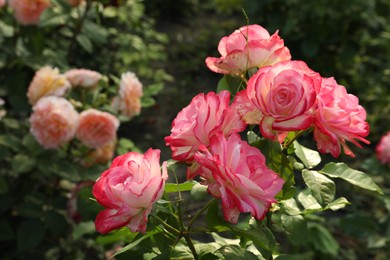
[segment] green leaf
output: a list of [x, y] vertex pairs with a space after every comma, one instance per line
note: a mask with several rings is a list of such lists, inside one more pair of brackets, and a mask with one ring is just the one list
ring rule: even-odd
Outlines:
[[215, 254], [221, 254], [224, 260], [235, 260], [239, 259], [252, 260], [258, 260], [258, 257], [251, 252], [244, 249], [237, 245], [227, 245], [222, 247], [215, 252]]
[[307, 224], [305, 219], [300, 215], [296, 215], [292, 216], [290, 215], [282, 214], [281, 217], [282, 225], [288, 233], [290, 241], [295, 245], [298, 245], [306, 242], [307, 236]]
[[168, 193], [183, 191], [190, 191], [192, 188], [197, 182], [195, 181], [186, 181], [186, 182], [178, 184], [168, 183], [165, 186], [165, 192]]
[[242, 236], [252, 241], [254, 245], [265, 258], [267, 258], [271, 256], [276, 243], [275, 240], [273, 233], [266, 227], [264, 226], [258, 227], [255, 229], [245, 230], [237, 228], [236, 226], [231, 225], [229, 226], [233, 233], [239, 236]]
[[220, 214], [221, 210], [219, 208], [218, 202], [216, 199], [209, 208], [206, 215], [206, 222], [210, 230], [215, 230], [219, 232], [225, 231], [229, 230], [229, 225], [223, 218]]
[[221, 92], [222, 90], [226, 90], [230, 92], [231, 92], [231, 90], [225, 76], [221, 78], [218, 83], [217, 88], [217, 93]]
[[102, 44], [106, 43], [108, 34], [107, 30], [105, 28], [98, 25], [97, 24], [90, 21], [86, 21], [83, 26], [83, 33], [93, 42], [98, 44]]
[[96, 232], [95, 225], [93, 221], [89, 221], [85, 222], [82, 222], [74, 226], [72, 234], [73, 239], [76, 240], [77, 240], [83, 236], [83, 235], [88, 234], [94, 233]]
[[301, 145], [296, 141], [294, 141], [295, 154], [297, 155], [297, 156], [302, 162], [306, 167], [306, 168], [311, 169], [318, 165], [321, 161], [321, 159], [320, 155], [317, 151], [313, 150], [312, 150]]
[[86, 35], [80, 34], [79, 34], [76, 39], [77, 41], [84, 50], [89, 53], [92, 53], [93, 49], [93, 46], [90, 40]]
[[129, 242], [134, 239], [137, 234], [132, 232], [126, 227], [125, 227], [115, 231], [111, 232], [105, 235], [99, 236], [97, 237], [96, 242], [97, 243], [101, 245], [108, 245], [113, 244], [119, 242]]
[[68, 15], [66, 14], [62, 14], [54, 11], [53, 8], [47, 8], [49, 9], [45, 10], [40, 17], [40, 20], [38, 26], [42, 28], [45, 27], [52, 27], [64, 24], [66, 24], [66, 19], [67, 21]]
[[378, 193], [383, 195], [383, 191], [381, 189], [373, 180], [373, 179], [366, 174], [360, 171], [349, 168], [345, 163], [332, 163], [328, 163], [328, 164], [319, 172], [333, 178], [340, 178], [354, 185], [364, 189], [374, 191]]
[[341, 197], [337, 199], [328, 204], [325, 208], [326, 209], [330, 209], [334, 211], [338, 210], [345, 207], [348, 204], [350, 204], [346, 198], [342, 197]]
[[131, 243], [124, 247], [113, 255], [112, 257], [114, 257], [129, 250], [130, 250], [149, 237], [162, 232], [163, 231], [157, 230], [153, 230], [148, 232], [139, 238], [134, 241], [131, 242]]
[[158, 94], [162, 89], [163, 89], [164, 85], [163, 83], [155, 83], [150, 85], [145, 88], [144, 87], [143, 94], [146, 96], [150, 96]]
[[13, 158], [12, 163], [12, 171], [17, 174], [21, 174], [29, 172], [33, 169], [36, 164], [36, 159], [27, 155], [22, 154], [18, 154]]
[[333, 181], [321, 174], [316, 171], [311, 171], [304, 169], [302, 172], [302, 176], [305, 182], [311, 191], [311, 192], [314, 197], [318, 202], [320, 205], [325, 206], [330, 203], [334, 199], [335, 193], [335, 185]]
[[32, 219], [21, 223], [18, 227], [17, 232], [17, 248], [19, 252], [24, 251], [29, 251], [33, 249], [43, 240], [44, 236], [44, 227], [42, 222], [36, 219]]
[[305, 209], [305, 212], [309, 212], [322, 211], [323, 208], [322, 207], [317, 201], [314, 197], [309, 189], [306, 189], [304, 190], [298, 194], [297, 198], [298, 200]]
[[207, 186], [203, 185], [199, 183], [196, 183], [192, 188], [190, 193], [192, 198], [195, 200], [199, 201], [204, 199], [207, 195], [208, 194], [207, 190]]
[[4, 176], [0, 176], [0, 194], [3, 194], [8, 192], [9, 188], [9, 187], [6, 181], [3, 177]]
[[155, 99], [149, 96], [143, 96], [141, 99], [141, 106], [144, 107], [149, 107], [153, 106], [156, 102], [155, 103]]
[[339, 245], [330, 232], [324, 227], [322, 225], [311, 223], [309, 226], [308, 239], [308, 243], [312, 244], [315, 249], [323, 253], [333, 255], [333, 256], [337, 255], [339, 249]]
[[0, 146], [3, 146], [9, 148], [14, 151], [16, 152], [20, 152], [21, 146], [21, 140], [15, 136], [10, 134], [6, 134], [4, 135], [0, 135]]
[[289, 215], [297, 215], [301, 214], [301, 211], [297, 204], [295, 199], [294, 198], [290, 198], [290, 199], [285, 200], [281, 202], [281, 206], [282, 212], [283, 212]]

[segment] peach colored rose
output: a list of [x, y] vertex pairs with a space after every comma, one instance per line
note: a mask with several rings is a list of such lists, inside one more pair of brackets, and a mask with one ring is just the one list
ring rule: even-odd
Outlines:
[[85, 145], [91, 148], [97, 148], [114, 141], [116, 138], [116, 132], [119, 126], [119, 121], [116, 117], [109, 113], [100, 111], [95, 109], [90, 109], [83, 111], [80, 115], [79, 127], [77, 129], [76, 133], [76, 137]]
[[88, 153], [85, 159], [83, 160], [82, 165], [86, 167], [90, 167], [96, 164], [104, 164], [108, 162], [113, 158], [115, 150], [116, 144], [117, 139], [114, 139], [114, 140], [93, 150], [92, 152]]
[[209, 148], [203, 145], [200, 146], [198, 151], [194, 155], [195, 160], [199, 165], [196, 172], [205, 179], [204, 184], [208, 185], [208, 190], [215, 198], [221, 198], [223, 211], [225, 220], [232, 223], [237, 223], [240, 212], [248, 212], [257, 219], [263, 219], [271, 204], [276, 202], [275, 196], [282, 188], [284, 181], [278, 174], [267, 168], [264, 155], [256, 148], [241, 140], [239, 135], [236, 132], [227, 138], [221, 132], [211, 137]]
[[324, 78], [322, 81], [321, 89], [317, 97], [318, 107], [316, 111], [314, 133], [314, 138], [317, 142], [318, 150], [323, 153], [330, 153], [333, 157], [339, 157], [342, 145], [344, 149], [344, 153], [354, 157], [354, 155], [350, 148], [347, 146], [346, 141], [349, 141], [361, 148], [359, 143], [355, 139], [359, 140], [367, 144], [371, 143], [367, 140], [363, 138], [369, 134], [369, 126], [366, 121], [366, 112], [363, 107], [359, 105], [359, 101], [357, 97], [351, 94], [348, 94], [344, 86], [338, 85], [334, 78]]
[[247, 90], [247, 94], [253, 105], [259, 109], [263, 115], [260, 124], [260, 129], [263, 136], [267, 138], [277, 139], [282, 143], [288, 131], [304, 130], [312, 125], [314, 118], [316, 99], [316, 94], [320, 88], [322, 78], [319, 74], [313, 71], [302, 61], [285, 61], [274, 65], [261, 68], [256, 74], [252, 76], [248, 82]]
[[143, 95], [142, 85], [141, 83], [134, 73], [130, 72], [122, 74], [120, 84], [119, 95], [114, 98], [112, 105], [114, 110], [119, 112], [125, 116], [132, 117], [139, 114], [141, 110], [141, 98]]
[[13, 9], [16, 20], [20, 23], [24, 25], [33, 25], [38, 23], [42, 12], [51, 5], [49, 0], [9, 0], [8, 3], [12, 10]]
[[47, 149], [52, 148], [56, 148], [69, 141], [73, 138], [78, 125], [79, 115], [70, 102], [62, 97], [49, 96], [41, 98], [33, 108], [33, 112], [30, 118], [30, 131], [40, 145]]
[[27, 96], [30, 104], [34, 105], [38, 100], [44, 96], [63, 96], [65, 93], [71, 86], [70, 84], [64, 75], [60, 74], [58, 68], [53, 68], [46, 66], [40, 69], [36, 72], [34, 77], [28, 88]]
[[98, 72], [86, 69], [71, 69], [65, 73], [65, 76], [69, 82], [70, 82], [73, 87], [79, 87], [92, 88], [96, 86], [99, 82], [102, 77], [102, 75]]
[[376, 147], [376, 154], [378, 159], [381, 163], [386, 164], [390, 166], [390, 131], [383, 136], [381, 138], [379, 143]]
[[218, 50], [221, 55], [221, 58], [210, 57], [206, 58], [206, 64], [209, 69], [217, 73], [230, 74], [241, 74], [251, 68], [260, 68], [264, 66], [271, 65], [281, 61], [291, 60], [290, 50], [284, 46], [284, 41], [278, 36], [278, 31], [270, 37], [268, 31], [259, 25], [252, 25], [244, 26], [234, 31], [231, 35], [223, 37], [219, 43]]
[[159, 164], [160, 156], [160, 150], [156, 149], [149, 149], [144, 155], [134, 152], [130, 152], [115, 158], [109, 169], [102, 173], [102, 174], [93, 187], [93, 194], [99, 203], [107, 208], [98, 214], [95, 221], [96, 230], [103, 234], [118, 228], [126, 226], [133, 232], [141, 232], [145, 233], [148, 220], [148, 216], [152, 209], [154, 203], [161, 198], [167, 177], [167, 171], [166, 162], [163, 163], [161, 169]]
[[189, 162], [193, 162], [193, 155], [201, 144], [208, 146], [211, 136], [217, 132], [222, 131], [227, 136], [233, 133], [243, 131], [247, 125], [239, 119], [240, 117], [235, 109], [229, 106], [230, 98], [230, 93], [227, 91], [222, 91], [217, 94], [213, 92], [199, 94], [193, 98], [190, 104], [179, 112], [172, 124], [171, 135], [165, 138], [165, 142], [172, 149], [172, 158], [176, 160]]

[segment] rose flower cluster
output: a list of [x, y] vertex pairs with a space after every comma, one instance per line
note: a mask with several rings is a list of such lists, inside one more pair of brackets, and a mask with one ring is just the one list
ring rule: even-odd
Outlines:
[[[83, 163], [87, 166], [95, 163], [104, 163], [112, 159], [117, 138], [116, 133], [120, 123], [118, 119], [114, 114], [96, 109], [89, 106], [82, 111], [77, 111], [73, 104], [79, 102], [71, 98], [66, 98], [68, 92], [77, 90], [86, 91], [95, 91], [98, 87], [99, 83], [103, 76], [99, 73], [95, 71], [84, 69], [72, 69], [61, 75], [57, 68], [46, 66], [38, 70], [31, 82], [27, 92], [27, 96], [33, 111], [30, 117], [30, 131], [39, 144], [46, 149], [55, 149], [67, 143], [75, 138], [83, 145], [91, 150], [87, 157]], [[134, 74], [130, 81], [127, 76], [128, 72], [122, 75], [119, 92], [114, 98], [116, 104], [120, 104], [121, 108], [127, 112], [122, 114], [113, 104], [111, 108], [113, 112], [117, 112], [126, 116], [130, 114], [133, 116], [138, 114], [141, 108], [140, 101], [142, 94], [142, 85]]]
[[[257, 219], [262, 220], [272, 203], [276, 202], [275, 195], [281, 191], [284, 181], [279, 175], [267, 167], [265, 157], [259, 149], [251, 146], [239, 136], [249, 125], [258, 125], [262, 137], [284, 143], [289, 132], [313, 131], [315, 140], [319, 151], [338, 157], [343, 149], [345, 154], [355, 156], [345, 141], [360, 146], [358, 142], [370, 143], [365, 138], [369, 131], [364, 108], [360, 105], [357, 97], [347, 93], [345, 87], [338, 84], [334, 78], [324, 78], [318, 73], [310, 69], [305, 62], [291, 59], [290, 52], [277, 32], [271, 36], [261, 25], [249, 25], [240, 28], [228, 36], [222, 38], [218, 46], [221, 57], [208, 57], [205, 62], [209, 69], [217, 73], [228, 74], [242, 79], [247, 85], [232, 98], [228, 91], [201, 93], [194, 97], [189, 105], [181, 110], [173, 121], [170, 135], [165, 138], [165, 142], [172, 149], [172, 159], [188, 164], [187, 179], [200, 178], [210, 194], [220, 199], [225, 220], [232, 223], [237, 223], [240, 213], [249, 213]], [[154, 164], [157, 158], [150, 159], [151, 149], [144, 156], [132, 153], [117, 158], [110, 167], [97, 181], [94, 187], [94, 194], [98, 202], [108, 209], [99, 214], [96, 223], [97, 230], [104, 233], [122, 226], [127, 226], [133, 231], [145, 231], [146, 215], [152, 204], [161, 196], [162, 184], [166, 177], [164, 163], [161, 171], [147, 165]], [[157, 178], [153, 187], [149, 178]], [[142, 181], [135, 182], [136, 178]], [[248, 80], [247, 75], [252, 75]]]

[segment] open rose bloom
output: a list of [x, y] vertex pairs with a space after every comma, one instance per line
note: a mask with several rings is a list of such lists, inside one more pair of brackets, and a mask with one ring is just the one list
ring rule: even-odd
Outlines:
[[120, 84], [119, 91], [119, 95], [113, 99], [112, 106], [114, 110], [119, 112], [125, 116], [132, 117], [139, 114], [141, 110], [141, 98], [143, 95], [143, 88], [141, 83], [134, 73], [130, 72], [122, 74]]
[[179, 112], [172, 124], [171, 135], [165, 138], [166, 144], [173, 150], [172, 158], [176, 160], [189, 162], [193, 162], [193, 155], [201, 144], [208, 146], [210, 141], [210, 137], [221, 130], [227, 136], [233, 133], [239, 132], [245, 129], [246, 124], [240, 120], [240, 116], [234, 108], [229, 106], [230, 98], [230, 93], [227, 91], [222, 91], [219, 93], [210, 92], [206, 94], [201, 93], [193, 98], [190, 104]]
[[70, 83], [73, 87], [79, 87], [92, 88], [96, 86], [99, 82], [102, 77], [102, 75], [98, 72], [86, 69], [71, 69], [65, 73], [65, 76]]
[[38, 23], [41, 15], [44, 10], [50, 6], [50, 1], [48, 0], [8, 0], [8, 3], [12, 10], [13, 9], [16, 20], [20, 23], [24, 25], [33, 25]]
[[348, 94], [344, 86], [338, 85], [336, 81], [332, 78], [324, 78], [322, 81], [321, 89], [317, 97], [318, 107], [316, 111], [314, 134], [314, 137], [317, 142], [317, 146], [320, 152], [325, 153], [329, 153], [335, 157], [339, 157], [341, 150], [341, 145], [344, 149], [344, 153], [353, 157], [354, 155], [350, 148], [346, 145], [345, 141], [351, 142], [359, 147], [361, 147], [357, 140], [369, 144], [370, 142], [364, 138], [369, 134], [369, 126], [366, 120], [366, 112], [363, 107], [359, 105], [359, 101], [357, 97], [351, 94]]
[[386, 164], [390, 166], [390, 130], [388, 133], [383, 136], [382, 137], [379, 143], [376, 147], [376, 154], [378, 159], [381, 163]]
[[214, 197], [221, 198], [223, 211], [225, 220], [233, 223], [237, 223], [240, 212], [248, 212], [257, 219], [263, 219], [271, 204], [276, 201], [275, 196], [281, 189], [285, 181], [266, 166], [265, 158], [258, 148], [252, 147], [246, 142], [241, 140], [239, 134], [233, 134], [227, 138], [221, 132], [211, 138], [209, 150], [206, 146], [201, 146], [194, 156], [196, 162], [200, 165], [197, 169], [197, 173], [205, 179], [204, 184], [208, 185], [208, 190]]
[[109, 169], [102, 174], [93, 187], [93, 194], [99, 203], [106, 208], [96, 216], [95, 224], [97, 231], [103, 234], [115, 229], [126, 226], [133, 232], [141, 232], [145, 233], [148, 220], [148, 216], [152, 209], [154, 203], [161, 198], [167, 176], [166, 162], [165, 161], [160, 169], [160, 150], [149, 149], [144, 155], [134, 152], [130, 152], [115, 158]]
[[85, 145], [91, 148], [97, 148], [114, 141], [116, 138], [116, 132], [120, 124], [118, 119], [114, 116], [106, 112], [99, 111], [95, 109], [89, 109], [84, 111], [80, 114], [80, 118], [79, 125], [76, 132], [76, 137]]
[[35, 74], [33, 79], [28, 88], [27, 96], [30, 104], [34, 105], [41, 97], [46, 96], [63, 96], [66, 92], [71, 86], [70, 84], [64, 75], [60, 74], [58, 68], [53, 68], [46, 66], [38, 70]]
[[33, 108], [33, 112], [30, 118], [30, 131], [40, 145], [47, 149], [52, 148], [56, 148], [65, 143], [73, 139], [78, 125], [79, 115], [70, 102], [61, 97], [51, 96], [41, 98]]
[[211, 57], [206, 58], [206, 64], [209, 69], [217, 73], [230, 74], [241, 74], [252, 68], [258, 68], [276, 63], [282, 61], [291, 60], [290, 50], [284, 46], [284, 41], [279, 36], [277, 32], [271, 36], [268, 31], [259, 25], [248, 25], [235, 30], [231, 35], [223, 37], [219, 43], [218, 50], [221, 55], [221, 58]]
[[260, 129], [263, 136], [267, 138], [277, 139], [282, 143], [288, 131], [304, 130], [310, 127], [314, 120], [314, 116], [316, 105], [316, 97], [321, 85], [321, 76], [317, 73], [313, 71], [302, 61], [286, 61], [274, 65], [261, 68], [256, 74], [252, 76], [248, 82], [247, 91], [247, 95], [252, 103], [261, 113]]

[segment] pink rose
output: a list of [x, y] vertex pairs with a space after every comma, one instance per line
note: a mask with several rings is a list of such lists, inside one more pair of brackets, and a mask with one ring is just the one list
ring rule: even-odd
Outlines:
[[194, 156], [195, 160], [199, 165], [196, 172], [205, 179], [204, 184], [208, 185], [208, 190], [214, 197], [221, 198], [223, 211], [225, 220], [233, 223], [237, 223], [240, 212], [248, 212], [257, 219], [263, 219], [272, 202], [276, 202], [275, 196], [282, 188], [284, 181], [278, 174], [267, 168], [265, 158], [260, 150], [241, 140], [239, 135], [235, 133], [226, 139], [221, 132], [211, 137], [209, 150], [206, 146], [201, 146]]
[[388, 164], [390, 167], [390, 130], [386, 135], [382, 136], [382, 137], [379, 143], [376, 147], [376, 152], [378, 160], [384, 164]]
[[34, 77], [28, 88], [27, 96], [30, 104], [34, 105], [41, 97], [46, 96], [63, 96], [66, 92], [71, 86], [64, 75], [60, 74], [58, 68], [53, 68], [46, 66], [41, 68], [36, 72]]
[[70, 82], [73, 87], [81, 87], [92, 88], [96, 86], [102, 77], [102, 75], [98, 72], [86, 69], [71, 69], [65, 73], [65, 76], [69, 82]]
[[285, 61], [274, 65], [261, 68], [256, 74], [252, 76], [248, 82], [247, 90], [247, 94], [253, 105], [259, 109], [263, 115], [260, 124], [260, 129], [263, 136], [267, 138], [277, 139], [282, 143], [288, 131], [304, 130], [312, 125], [315, 111], [316, 94], [319, 90], [321, 83], [321, 76], [317, 73], [313, 71], [302, 61]]
[[256, 124], [256, 125], [260, 124], [263, 115], [259, 109], [253, 105], [248, 96], [247, 93], [246, 89], [239, 91], [235, 96], [232, 106], [236, 107], [236, 109], [242, 120], [247, 124]]
[[0, 0], [0, 8], [4, 7], [6, 3], [6, 1], [4, 0]]
[[33, 25], [38, 23], [42, 12], [51, 5], [49, 0], [9, 0], [8, 3], [10, 7], [14, 10], [14, 14], [17, 21], [22, 24], [25, 25]]
[[76, 133], [76, 137], [85, 145], [91, 148], [97, 148], [102, 146], [116, 139], [116, 132], [120, 124], [118, 119], [114, 116], [106, 112], [99, 111], [95, 109], [90, 109], [83, 111], [80, 115], [79, 127], [77, 129]]
[[132, 232], [141, 232], [145, 233], [148, 220], [148, 216], [152, 209], [153, 204], [160, 199], [163, 193], [167, 172], [166, 161], [162, 165], [162, 171], [159, 164], [160, 156], [160, 150], [149, 149], [144, 155], [134, 152], [130, 152], [115, 158], [109, 169], [104, 172], [96, 182], [92, 192], [98, 202], [106, 208], [96, 216], [95, 224], [97, 231], [103, 234], [126, 225]]
[[366, 121], [366, 112], [363, 107], [359, 105], [359, 101], [357, 97], [351, 94], [348, 94], [344, 86], [338, 85], [334, 78], [324, 78], [322, 81], [321, 90], [317, 96], [318, 106], [316, 113], [315, 119], [314, 138], [317, 142], [317, 146], [320, 152], [325, 153], [329, 153], [334, 157], [339, 157], [341, 149], [340, 144], [344, 149], [344, 153], [351, 156], [355, 156], [345, 142], [345, 141], [349, 141], [361, 148], [360, 144], [355, 139], [359, 140], [367, 144], [371, 143], [362, 137], [367, 137], [369, 130], [369, 126]]
[[141, 83], [134, 73], [130, 72], [122, 74], [120, 84], [119, 95], [113, 99], [112, 106], [115, 111], [119, 111], [124, 116], [132, 117], [139, 114], [141, 110], [141, 98], [143, 95], [142, 85]]
[[172, 124], [171, 135], [165, 138], [166, 144], [171, 147], [172, 152], [173, 150], [172, 158], [176, 160], [191, 162], [193, 161], [193, 155], [198, 148], [198, 146], [202, 144], [207, 146], [210, 141], [210, 137], [216, 133], [221, 131], [227, 136], [233, 133], [242, 131], [247, 126], [241, 120], [236, 110], [229, 107], [230, 97], [230, 93], [227, 91], [222, 91], [219, 93], [210, 92], [207, 94], [201, 93], [194, 97], [189, 105], [180, 111]]
[[46, 148], [55, 148], [71, 140], [74, 136], [78, 125], [79, 115], [70, 102], [62, 97], [50, 96], [41, 98], [33, 108], [33, 112], [30, 118], [30, 131], [40, 145]]
[[260, 25], [254, 25], [244, 26], [239, 29], [234, 31], [231, 35], [223, 37], [219, 43], [218, 50], [221, 54], [221, 58], [210, 57], [206, 58], [206, 64], [209, 69], [217, 73], [230, 74], [241, 74], [251, 68], [255, 67], [260, 68], [264, 66], [271, 65], [281, 61], [291, 60], [291, 56], [288, 48], [284, 46], [284, 41], [278, 36], [278, 31], [270, 37], [270, 35], [267, 30], [260, 26]]

